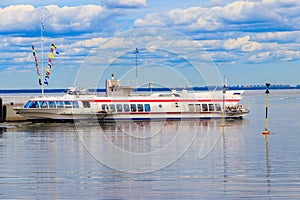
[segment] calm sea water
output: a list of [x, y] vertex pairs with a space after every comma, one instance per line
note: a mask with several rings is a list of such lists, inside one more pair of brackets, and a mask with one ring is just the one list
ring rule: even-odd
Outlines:
[[226, 126], [224, 130], [219, 127], [220, 120], [186, 121], [179, 122], [125, 123], [102, 125], [95, 123], [64, 123], [1, 123], [0, 148], [0, 199], [220, 199], [240, 199], [245, 198], [254, 199], [300, 199], [300, 96], [300, 90], [283, 90], [281, 91], [271, 91], [269, 106], [269, 129], [271, 133], [268, 138], [268, 143], [262, 133], [264, 129], [265, 105], [264, 91], [256, 91], [246, 92], [243, 102], [251, 108], [251, 113], [243, 120], [236, 120], [226, 121]]

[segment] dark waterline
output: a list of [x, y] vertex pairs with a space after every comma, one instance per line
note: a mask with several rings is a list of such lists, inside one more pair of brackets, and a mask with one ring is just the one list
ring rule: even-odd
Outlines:
[[[0, 144], [0, 199], [240, 199], [244, 198], [255, 199], [300, 199], [300, 144], [300, 137], [299, 133], [300, 123], [300, 92], [293, 90], [291, 91], [271, 91], [269, 107], [269, 128], [271, 132], [268, 138], [268, 146], [262, 133], [264, 126], [265, 98], [263, 91], [246, 91], [244, 102], [251, 108], [251, 113], [243, 120], [232, 120], [226, 121], [226, 126], [223, 133], [219, 125], [221, 121], [217, 120], [147, 123], [123, 123], [100, 126], [95, 123], [91, 124], [53, 123], [1, 123]], [[174, 138], [178, 131], [185, 134], [189, 137], [195, 136], [192, 144], [183, 155], [169, 165], [147, 173], [131, 173], [108, 168], [98, 155], [111, 155], [109, 149], [101, 149], [103, 138], [109, 138], [112, 143], [125, 151], [139, 153], [160, 150]], [[182, 149], [178, 140], [178, 145], [169, 148], [174, 154], [162, 158], [167, 159]], [[144, 135], [144, 138], [138, 138], [136, 134]], [[152, 161], [160, 160], [156, 156]], [[148, 163], [154, 165], [158, 163]]]

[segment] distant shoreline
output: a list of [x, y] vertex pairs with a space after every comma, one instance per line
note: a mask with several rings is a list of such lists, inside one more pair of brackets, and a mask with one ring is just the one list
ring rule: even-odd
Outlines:
[[[25, 94], [37, 94], [41, 93], [41, 89], [0, 89], [0, 94], [16, 94], [20, 93]], [[265, 90], [267, 86], [257, 85], [253, 86], [253, 85], [248, 86], [244, 86], [240, 85], [242, 86], [227, 86], [228, 91], [229, 90]], [[187, 88], [187, 90], [192, 91], [192, 90], [197, 91], [219, 90], [223, 90], [223, 87], [218, 86], [214, 86], [204, 87], [197, 86], [195, 87]], [[134, 91], [141, 92], [155, 92], [170, 91], [174, 88], [138, 88], [138, 89]], [[277, 90], [296, 89], [300, 89], [300, 85], [295, 86], [285, 85], [271, 85], [269, 89], [272, 90]], [[44, 89], [45, 93], [64, 93], [68, 90], [66, 89]], [[89, 89], [89, 92], [96, 92], [105, 93], [105, 89]], [[180, 91], [184, 89], [182, 88], [176, 88], [176, 90]]]

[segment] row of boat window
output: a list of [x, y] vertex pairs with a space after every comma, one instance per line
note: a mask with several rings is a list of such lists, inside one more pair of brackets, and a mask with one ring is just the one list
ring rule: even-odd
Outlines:
[[108, 112], [106, 111], [117, 112], [150, 112], [151, 110], [150, 104], [102, 104], [101, 109], [102, 107], [102, 111]]
[[[79, 108], [79, 103], [76, 101], [29, 101], [25, 103], [24, 108]], [[90, 104], [89, 101], [82, 101], [83, 107], [86, 108], [90, 108]]]
[[[150, 112], [151, 110], [150, 104], [102, 104], [101, 109], [102, 107], [102, 111], [121, 112]], [[76, 101], [28, 101], [24, 106], [24, 108], [79, 108], [79, 103]], [[212, 104], [188, 104], [189, 113], [190, 112], [205, 112], [210, 111], [208, 112], [217, 111], [221, 111], [221, 106], [220, 104], [216, 104], [210, 103]], [[82, 101], [83, 108], [90, 108], [90, 104], [89, 101]], [[161, 104], [159, 107], [162, 108]]]
[[[150, 112], [151, 110], [150, 104], [102, 104], [101, 109], [102, 107], [102, 111], [107, 112], [107, 111], [116, 112]], [[189, 111], [192, 112], [204, 112], [221, 111], [221, 105], [219, 104], [188, 104]], [[162, 108], [162, 106], [160, 103], [159, 107]]]
[[217, 111], [221, 111], [221, 105], [219, 104], [214, 104], [210, 103], [212, 104], [189, 104], [188, 107], [190, 112], [205, 112], [210, 111], [208, 112]]

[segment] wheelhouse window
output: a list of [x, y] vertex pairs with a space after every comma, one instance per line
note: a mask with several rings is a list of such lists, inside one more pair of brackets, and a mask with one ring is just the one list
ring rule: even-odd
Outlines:
[[77, 101], [29, 101], [24, 104], [24, 108], [57, 108], [79, 108], [79, 105]]
[[31, 107], [32, 108], [38, 108], [38, 104], [35, 100], [35, 103], [34, 101]]
[[24, 108], [36, 108], [37, 106], [37, 102], [35, 101], [28, 101], [24, 106]]
[[24, 104], [24, 108], [29, 108], [30, 106], [31, 103], [32, 105], [32, 102], [28, 101]]
[[44, 103], [44, 101], [38, 101], [37, 104], [38, 104], [38, 108], [42, 108], [42, 107]]
[[57, 108], [65, 108], [65, 102], [61, 101], [58, 101], [57, 104]]
[[54, 108], [53, 101], [47, 101], [46, 104], [47, 104], [47, 108]]
[[65, 103], [65, 107], [68, 108], [72, 108], [73, 106], [71, 101], [66, 101]]
[[42, 108], [49, 108], [48, 105], [49, 105], [47, 101], [42, 103]]
[[54, 101], [53, 105], [54, 103], [54, 108], [57, 108], [58, 106], [58, 102]]

